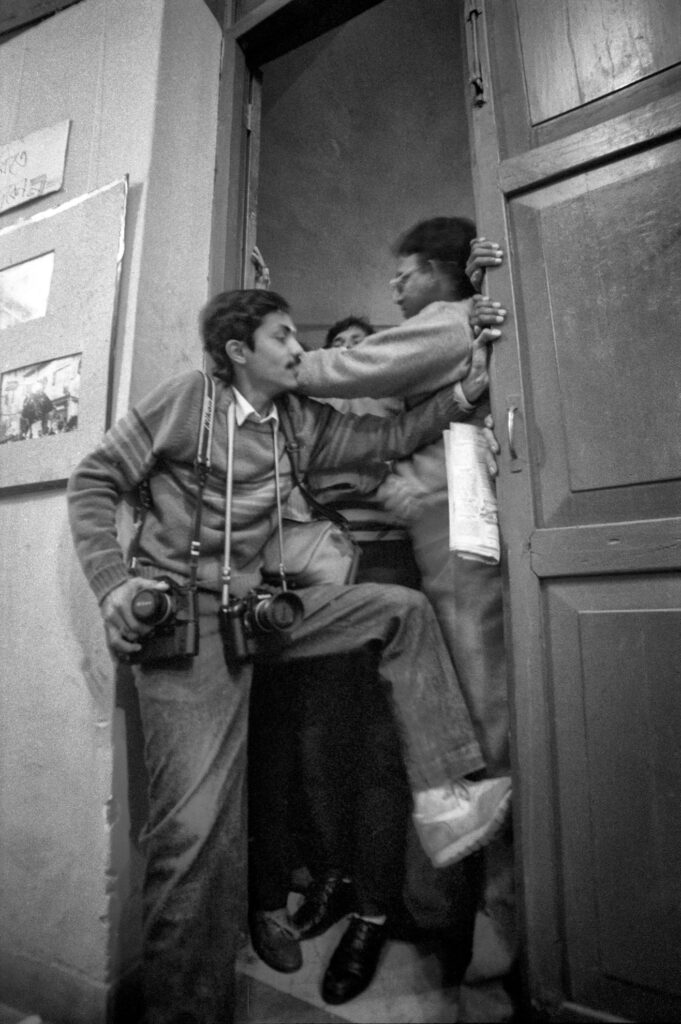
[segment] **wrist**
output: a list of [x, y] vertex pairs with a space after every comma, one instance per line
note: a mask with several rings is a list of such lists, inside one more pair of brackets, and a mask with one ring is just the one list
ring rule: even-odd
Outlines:
[[469, 398], [466, 393], [465, 387], [463, 381], [457, 381], [454, 385], [454, 399], [460, 404], [464, 411], [472, 411], [475, 407], [481, 393]]

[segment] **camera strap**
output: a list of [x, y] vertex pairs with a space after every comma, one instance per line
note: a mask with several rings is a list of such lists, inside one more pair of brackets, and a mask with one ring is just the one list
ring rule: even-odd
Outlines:
[[225, 537], [224, 556], [222, 574], [222, 588], [221, 607], [227, 608], [229, 603], [229, 593], [231, 581], [231, 546], [232, 524], [232, 505], [235, 433], [236, 425], [236, 407], [233, 400], [229, 405], [227, 420], [227, 457], [225, 503]]
[[290, 459], [293, 479], [296, 485], [303, 495], [310, 508], [314, 510], [320, 516], [329, 520], [351, 535], [351, 528], [348, 520], [340, 512], [325, 505], [318, 501], [307, 487], [300, 470], [299, 459], [300, 446], [296, 437], [288, 408], [282, 403], [279, 408], [286, 449]]
[[189, 590], [196, 591], [197, 581], [200, 551], [200, 533], [203, 505], [203, 495], [211, 464], [211, 453], [213, 433], [215, 400], [215, 383], [213, 377], [203, 371], [199, 371], [203, 379], [203, 398], [196, 458], [195, 459], [195, 470], [197, 478], [197, 498], [194, 511], [193, 533], [190, 546], [189, 565]]
[[[194, 464], [197, 481], [197, 493], [189, 555], [189, 590], [196, 591], [200, 549], [200, 533], [204, 491], [210, 469], [214, 419], [215, 395], [215, 383], [213, 377], [203, 371], [199, 371], [203, 380], [203, 396], [196, 455]], [[141, 533], [146, 516], [152, 504], [149, 478], [145, 477], [138, 485], [133, 534], [128, 555], [128, 571], [134, 574], [137, 566]]]
[[[234, 452], [236, 428], [236, 407], [233, 401], [228, 408], [228, 434], [227, 463], [225, 501], [225, 543], [222, 576], [222, 589], [221, 606], [226, 609], [229, 603], [231, 579], [232, 496], [233, 492]], [[279, 572], [281, 588], [284, 592], [288, 589], [283, 558], [283, 520], [278, 443], [278, 427], [276, 419], [272, 419], [272, 436], [273, 448], [279, 555]], [[287, 438], [284, 432], [285, 444]]]

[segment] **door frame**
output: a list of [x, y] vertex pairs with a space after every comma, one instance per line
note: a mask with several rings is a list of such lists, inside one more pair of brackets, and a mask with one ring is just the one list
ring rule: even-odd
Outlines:
[[[555, 953], [564, 948], [558, 899], [560, 870], [553, 784], [551, 710], [546, 689], [535, 684], [545, 677], [540, 625], [544, 617], [540, 581], [533, 571], [529, 541], [534, 521], [528, 464], [525, 410], [508, 228], [503, 190], [498, 186], [502, 160], [491, 83], [491, 63], [486, 29], [485, 0], [466, 0], [462, 13], [470, 95], [468, 111], [477, 230], [479, 235], [499, 242], [507, 256], [501, 266], [487, 273], [486, 290], [508, 311], [501, 342], [493, 348], [490, 363], [490, 402], [500, 448], [497, 489], [504, 558], [504, 621], [508, 660], [513, 782], [513, 816], [520, 962], [525, 1005], [557, 1008], [564, 1004], [563, 956]], [[532, 772], [519, 765], [519, 752], [533, 750]], [[524, 600], [512, 608], [509, 579], [523, 592]]]
[[248, 256], [255, 242], [257, 223], [257, 204], [260, 127], [261, 67], [268, 62], [341, 25], [374, 6], [383, 0], [325, 0], [322, 7], [317, 0], [262, 0], [254, 10], [235, 20], [227, 13], [223, 34], [223, 47], [218, 116], [218, 130], [209, 283], [210, 295], [224, 289], [254, 286], [255, 269]]

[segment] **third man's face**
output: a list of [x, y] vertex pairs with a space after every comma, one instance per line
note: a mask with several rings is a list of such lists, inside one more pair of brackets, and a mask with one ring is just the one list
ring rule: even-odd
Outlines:
[[439, 282], [430, 263], [422, 262], [419, 256], [415, 254], [398, 258], [395, 276], [391, 279], [390, 284], [394, 300], [400, 307], [405, 318], [413, 317], [426, 306], [441, 298]]
[[368, 335], [359, 325], [353, 325], [337, 334], [333, 339], [330, 346], [332, 348], [353, 348]]

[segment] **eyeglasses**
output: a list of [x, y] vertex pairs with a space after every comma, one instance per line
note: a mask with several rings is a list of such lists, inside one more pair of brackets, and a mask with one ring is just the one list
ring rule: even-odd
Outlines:
[[403, 291], [407, 283], [414, 273], [425, 273], [433, 261], [418, 261], [415, 265], [405, 269], [399, 273], [389, 281], [389, 286], [391, 290], [400, 293]]
[[403, 271], [391, 279], [390, 278], [389, 285], [390, 289], [394, 291], [401, 291], [404, 287], [411, 276], [420, 268], [415, 267], [408, 270]]

